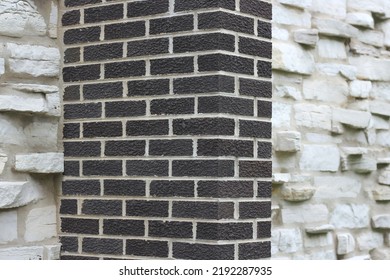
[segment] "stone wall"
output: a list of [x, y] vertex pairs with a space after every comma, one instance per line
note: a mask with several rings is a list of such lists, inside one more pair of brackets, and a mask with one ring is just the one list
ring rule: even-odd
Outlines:
[[273, 8], [274, 21], [273, 28], [273, 75], [274, 79], [273, 132], [274, 145], [273, 156], [273, 210], [272, 255], [274, 259], [385, 259], [390, 257], [389, 241], [390, 219], [390, 150], [390, 51], [390, 2], [385, 0], [275, 0]]
[[57, 1], [35, 0], [0, 0], [0, 7], [0, 197], [0, 259], [58, 259], [60, 247], [57, 238], [57, 215], [56, 188], [59, 183], [58, 173], [63, 172], [63, 156], [59, 151], [61, 146], [59, 140], [60, 99], [58, 82], [60, 55], [56, 42], [57, 34]]

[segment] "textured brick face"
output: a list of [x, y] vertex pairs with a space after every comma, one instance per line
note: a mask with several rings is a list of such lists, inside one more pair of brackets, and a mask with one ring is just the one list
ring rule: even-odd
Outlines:
[[128, 1], [106, 0], [65, 0], [62, 14], [64, 61], [62, 76], [64, 83], [64, 140], [65, 168], [59, 213], [61, 223], [62, 259], [133, 259], [152, 258], [224, 260], [269, 258], [271, 175], [271, 121], [272, 109], [271, 56], [272, 52], [271, 27], [272, 8], [269, 1], [253, 0], [157, 0]]

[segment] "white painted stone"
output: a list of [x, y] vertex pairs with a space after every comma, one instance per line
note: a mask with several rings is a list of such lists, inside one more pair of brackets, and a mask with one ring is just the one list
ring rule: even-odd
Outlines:
[[305, 204], [301, 205], [290, 205], [286, 208], [281, 209], [282, 220], [284, 224], [299, 223], [305, 223], [326, 222], [328, 219], [328, 215], [329, 213], [327, 207], [323, 204]]
[[300, 90], [295, 87], [289, 86], [275, 86], [275, 93], [274, 91], [275, 96], [277, 96], [283, 98], [291, 98], [295, 100], [302, 100], [302, 94]]
[[351, 12], [353, 13], [348, 13], [346, 18], [346, 22], [354, 26], [362, 27], [367, 28], [373, 29], [374, 27], [374, 20], [371, 13], [367, 12]]
[[18, 247], [6, 248], [0, 249], [0, 260], [41, 260], [43, 259], [44, 251], [44, 247], [40, 246], [31, 246], [27, 247]]
[[387, 168], [385, 169], [379, 173], [378, 180], [379, 183], [383, 185], [390, 185], [390, 168]]
[[374, 200], [377, 201], [390, 201], [390, 189], [388, 186], [382, 187], [384, 186], [376, 186], [372, 191], [372, 195]]
[[390, 260], [390, 248], [375, 248], [374, 250], [370, 251], [370, 255], [372, 260]]
[[3, 173], [5, 166], [8, 160], [8, 158], [6, 154], [4, 154], [0, 153], [0, 176]]
[[297, 26], [306, 28], [310, 28], [311, 24], [311, 14], [308, 12], [302, 10], [296, 9], [292, 9], [287, 6], [281, 5], [274, 3], [273, 8], [272, 6], [273, 19], [273, 23], [289, 25]]
[[371, 97], [375, 98], [373, 99], [378, 99], [383, 100], [390, 101], [390, 83], [386, 82], [373, 82], [372, 85]]
[[11, 120], [10, 117], [0, 115], [0, 142], [4, 145], [23, 145], [25, 142], [25, 137], [21, 128], [22, 127], [15, 126], [15, 120]]
[[381, 115], [384, 116], [389, 117], [390, 115], [390, 104], [386, 102], [380, 101], [371, 101], [370, 104], [370, 109], [373, 114]]
[[318, 32], [318, 30], [314, 29], [302, 29], [294, 31], [294, 41], [300, 44], [306, 45], [309, 46], [315, 46], [317, 43], [319, 39]]
[[312, 4], [312, 0], [279, 0], [279, 3], [286, 5], [287, 5], [303, 9], [309, 8]]
[[288, 173], [273, 173], [272, 178], [272, 183], [277, 184], [283, 184], [289, 182], [291, 178], [291, 175]]
[[345, 177], [347, 176], [336, 176], [338, 177], [330, 176], [319, 176], [314, 178], [314, 185], [316, 186], [317, 190], [314, 196], [316, 198], [330, 199], [347, 198], [356, 198], [359, 194], [362, 187], [360, 181], [356, 179]]
[[332, 76], [336, 76], [340, 74], [340, 75], [344, 77], [348, 80], [356, 80], [357, 68], [353, 66], [343, 64], [325, 63], [317, 63], [316, 65], [316, 69], [321, 73]]
[[54, 39], [57, 38], [57, 33], [58, 25], [57, 27], [58, 17], [58, 6], [57, 1], [52, 1], [51, 4], [50, 16], [49, 21], [48, 33], [50, 37]]
[[272, 126], [276, 128], [290, 127], [291, 111], [291, 105], [285, 103], [277, 102], [273, 102], [272, 107]]
[[355, 241], [353, 236], [349, 233], [341, 233], [337, 234], [337, 254], [340, 255], [344, 255], [353, 252], [355, 249]]
[[303, 127], [323, 129], [331, 131], [331, 107], [324, 105], [319, 105], [301, 103], [301, 104], [294, 104], [295, 117], [296, 125]]
[[339, 229], [346, 228], [352, 229], [359, 228], [365, 228], [369, 226], [370, 216], [369, 217], [370, 208], [368, 205], [362, 204], [337, 204], [331, 215], [330, 223], [335, 226], [335, 228]]
[[17, 84], [12, 84], [12, 88], [16, 90], [21, 91], [28, 93], [35, 93], [52, 94], [59, 93], [59, 89], [58, 86], [45, 85], [37, 84], [24, 84], [21, 83]]
[[41, 189], [33, 184], [28, 182], [10, 182], [0, 181], [0, 209], [14, 208], [26, 205], [36, 201], [42, 198], [43, 194]]
[[301, 170], [316, 171], [328, 171], [335, 172], [339, 169], [340, 161], [340, 156], [339, 149], [334, 145], [304, 145], [299, 165]]
[[64, 153], [33, 153], [35, 154], [15, 155], [15, 170], [20, 172], [39, 173], [62, 173], [64, 170]]
[[369, 124], [371, 116], [371, 114], [367, 112], [358, 111], [339, 108], [334, 108], [333, 110], [332, 119], [334, 122], [338, 122], [355, 128], [367, 128]]
[[384, 238], [382, 233], [374, 232], [370, 231], [368, 232], [364, 232], [357, 234], [356, 238], [359, 249], [359, 250], [364, 251], [368, 251], [383, 246], [384, 242]]
[[334, 230], [335, 229], [333, 225], [327, 224], [323, 225], [317, 226], [309, 226], [305, 227], [305, 230], [307, 234], [322, 234], [330, 232]]
[[390, 229], [390, 215], [386, 214], [381, 214], [383, 215], [377, 215], [372, 217], [372, 224], [373, 228], [378, 229], [386, 229], [386, 230]]
[[308, 185], [298, 186], [300, 185], [294, 186], [296, 185], [291, 185], [287, 186], [283, 186], [281, 190], [281, 196], [284, 200], [292, 202], [298, 202], [305, 201], [311, 199], [316, 191], [316, 189]]
[[351, 53], [356, 55], [376, 57], [380, 57], [380, 51], [379, 49], [375, 47], [361, 42], [361, 41], [354, 38], [352, 38], [349, 44], [350, 51]]
[[287, 152], [296, 152], [300, 150], [301, 146], [301, 135], [299, 132], [293, 131], [281, 131], [276, 133], [276, 138], [275, 149], [276, 151]]
[[314, 59], [310, 52], [305, 50], [299, 45], [281, 42], [273, 42], [273, 61], [272, 65], [273, 69], [302, 74], [306, 74], [307, 75], [313, 73], [314, 69]]
[[383, 81], [390, 81], [390, 71], [387, 70], [390, 69], [390, 59], [380, 59], [368, 57], [349, 57], [349, 62], [353, 65], [357, 67], [358, 71], [357, 77], [364, 80]]
[[356, 81], [350, 81], [350, 95], [357, 98], [368, 98], [372, 89], [372, 85], [371, 81], [354, 80]]
[[318, 29], [319, 33], [319, 34], [333, 36], [337, 37], [346, 38], [356, 37], [358, 34], [358, 29], [357, 29], [351, 25], [339, 20], [327, 18], [328, 19], [322, 18], [315, 18], [314, 17], [313, 22], [314, 27]]
[[49, 238], [57, 236], [56, 221], [56, 208], [53, 204], [53, 206], [49, 206], [45, 207], [32, 209], [28, 214], [26, 219], [24, 239], [28, 242], [35, 242], [42, 241]]
[[301, 232], [299, 229], [295, 228], [291, 229], [278, 229], [272, 230], [271, 245], [272, 243], [272, 254], [279, 253], [277, 252], [288, 253], [293, 253], [298, 251], [302, 249], [303, 247], [303, 242]]
[[333, 240], [331, 232], [326, 234], [316, 235], [305, 235], [304, 240], [304, 247], [307, 248], [319, 248], [323, 247], [332, 246], [333, 244]]
[[383, 47], [384, 45], [384, 34], [381, 32], [373, 30], [365, 30], [363, 31], [359, 31], [358, 37], [358, 41], [359, 40], [364, 43], [370, 45], [377, 47]]
[[346, 102], [349, 90], [348, 84], [342, 77], [336, 77], [324, 76], [310, 79], [305, 79], [303, 83], [303, 94], [305, 99], [311, 100], [315, 100], [324, 101], [328, 103], [342, 104]]
[[275, 39], [281, 40], [285, 40], [285, 41], [289, 39], [289, 34], [288, 30], [284, 29], [279, 27], [274, 24], [272, 26], [272, 38]]
[[0, 234], [0, 244], [7, 244], [7, 243], [17, 239], [18, 237], [18, 232], [17, 215], [17, 211], [6, 211], [4, 212], [0, 212], [0, 223], [1, 227]]
[[323, 58], [338, 59], [345, 59], [347, 58], [346, 49], [343, 41], [339, 40], [331, 39], [325, 38], [321, 38], [318, 42], [318, 52], [319, 56]]
[[341, 18], [345, 18], [346, 16], [346, 0], [329, 0], [325, 1], [321, 0], [313, 0], [313, 5], [312, 3], [311, 10], [314, 12], [322, 13], [325, 14], [330, 15], [333, 17]]
[[56, 244], [54, 245], [48, 245], [44, 246], [44, 259], [47, 260], [59, 260], [60, 258], [60, 256], [61, 244]]
[[40, 113], [47, 113], [48, 111], [47, 105], [45, 100], [43, 96], [39, 95], [33, 95], [21, 92], [17, 94], [7, 95], [0, 95], [0, 111], [14, 111], [19, 112]]

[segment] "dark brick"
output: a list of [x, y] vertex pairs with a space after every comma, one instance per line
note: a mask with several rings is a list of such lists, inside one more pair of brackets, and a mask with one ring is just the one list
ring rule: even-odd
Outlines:
[[225, 198], [236, 198], [249, 197], [253, 197], [254, 194], [253, 189], [253, 181], [199, 181], [198, 184], [197, 191], [198, 197], [202, 197]]
[[126, 215], [128, 216], [157, 217], [168, 217], [168, 212], [169, 202], [167, 201], [158, 201], [152, 200], [154, 201], [136, 200], [129, 200], [127, 201], [126, 202]]
[[80, 60], [80, 48], [69, 48], [64, 51], [64, 63], [70, 63], [79, 62]]
[[156, 135], [168, 135], [169, 131], [169, 125], [168, 120], [142, 120], [140, 121], [128, 121], [126, 125], [126, 132], [128, 136], [139, 136], [143, 135], [147, 136]]
[[81, 81], [94, 80], [98, 80], [100, 77], [100, 65], [85, 65], [81, 66], [63, 67], [63, 78], [64, 82], [74, 82]]
[[65, 161], [64, 164], [64, 171], [63, 175], [66, 176], [80, 176], [79, 169], [80, 169], [80, 165], [79, 161]]
[[251, 242], [253, 243], [249, 243], [239, 244], [239, 259], [242, 260], [260, 259], [269, 258], [271, 257], [271, 243], [269, 242]]
[[258, 195], [256, 196], [263, 198], [270, 198], [272, 193], [272, 186], [271, 182], [258, 182]]
[[123, 240], [119, 239], [111, 239], [91, 238], [83, 238], [82, 247], [82, 251], [86, 253], [103, 254], [122, 255], [123, 253]]
[[82, 206], [82, 214], [95, 215], [116, 216], [121, 216], [122, 214], [122, 201], [118, 200], [84, 200]]
[[270, 42], [263, 41], [244, 37], [240, 37], [239, 40], [239, 52], [245, 54], [252, 55], [258, 57], [262, 57], [271, 59], [272, 57], [272, 43]]
[[109, 60], [123, 57], [123, 43], [115, 43], [111, 44], [104, 44], [100, 45], [88, 46], [84, 47], [84, 61], [94, 61]]
[[210, 76], [193, 77], [174, 79], [173, 85], [175, 94], [187, 94], [210, 93], [223, 93], [221, 92], [228, 93], [234, 93], [235, 84], [234, 77], [219, 75], [214, 75]]
[[272, 130], [271, 123], [267, 122], [255, 121], [240, 120], [239, 124], [240, 130], [240, 136], [243, 137], [250, 137], [267, 138], [271, 138], [271, 134]]
[[105, 144], [105, 155], [108, 156], [141, 156], [145, 155], [145, 145], [146, 145], [144, 140], [127, 141], [123, 140], [125, 141], [107, 141]]
[[84, 6], [89, 4], [93, 4], [100, 3], [103, 1], [101, 0], [65, 0], [65, 6], [67, 7], [80, 6]]
[[272, 118], [272, 102], [268, 101], [260, 101], [259, 99], [258, 104], [258, 117], [268, 118]]
[[74, 255], [61, 255], [60, 258], [60, 260], [80, 260], [78, 261], [83, 260], [99, 260], [99, 257], [84, 256]]
[[144, 223], [146, 223], [142, 220], [123, 220], [105, 219], [103, 222], [103, 234], [112, 235], [138, 236], [144, 236], [145, 227]]
[[77, 237], [65, 236], [61, 236], [60, 238], [61, 248], [61, 252], [78, 252], [78, 239]]
[[105, 113], [106, 117], [117, 117], [138, 116], [142, 116], [146, 114], [146, 105], [145, 101], [117, 101], [115, 102], [106, 102], [105, 105]]
[[271, 222], [267, 221], [263, 222], [258, 222], [257, 225], [257, 238], [270, 238], [271, 236]]
[[63, 100], [66, 101], [71, 101], [80, 100], [80, 86], [78, 85], [72, 85], [74, 86], [69, 86], [65, 87], [63, 96]]
[[113, 5], [109, 5], [98, 7], [89, 8], [84, 10], [84, 22], [87, 23], [94, 23], [107, 21], [109, 20], [122, 19], [124, 15], [124, 8], [123, 4], [117, 4]]
[[176, 140], [150, 140], [149, 147], [149, 155], [164, 156], [192, 156], [193, 154], [193, 147], [192, 140], [183, 140], [180, 139]]
[[177, 119], [173, 120], [173, 133], [176, 135], [234, 135], [235, 124], [233, 119], [219, 118], [195, 118], [193, 119]]
[[177, 16], [165, 18], [161, 18], [155, 19], [150, 20], [150, 34], [155, 34], [168, 33], [184, 31], [189, 31], [194, 29], [194, 22], [193, 15], [187, 15], [183, 16]]
[[234, 161], [230, 160], [174, 160], [172, 164], [172, 172], [173, 176], [181, 177], [185, 176], [214, 177], [234, 177]]
[[157, 1], [153, 0], [147, 0], [143, 1], [139, 1], [128, 3], [127, 11], [127, 16], [131, 18], [131, 17], [135, 17], [152, 15], [164, 13], [168, 12], [169, 8], [169, 0], [161, 0]]
[[197, 156], [225, 156], [246, 157], [253, 157], [253, 142], [249, 141], [220, 139], [198, 139]]
[[71, 10], [73, 11], [68, 11], [63, 14], [62, 19], [62, 25], [65, 26], [73, 25], [78, 24], [80, 23], [80, 19], [81, 13], [80, 15], [80, 10]]
[[123, 96], [123, 84], [120, 82], [115, 82], [113, 83], [108, 83], [88, 84], [83, 86], [83, 95], [84, 99], [92, 100], [97, 99], [118, 98], [119, 98]]
[[130, 160], [126, 161], [126, 174], [129, 176], [168, 176], [168, 170], [169, 164], [167, 160]]
[[245, 95], [258, 97], [271, 98], [272, 96], [272, 83], [267, 81], [256, 80], [252, 79], [248, 79], [240, 78], [240, 80], [239, 91], [241, 95]]
[[174, 53], [178, 53], [193, 52], [211, 50], [224, 50], [234, 52], [235, 48], [235, 39], [234, 35], [229, 34], [217, 33], [210, 33], [212, 34], [207, 34], [187, 36], [175, 37], [173, 39], [173, 49]]
[[176, 0], [175, 3], [175, 12], [180, 11], [190, 11], [198, 9], [213, 8], [223, 8], [231, 10], [235, 10], [235, 0], [199, 0], [195, 1], [181, 0]]
[[254, 101], [251, 99], [237, 98], [233, 97], [219, 96], [213, 96], [209, 97], [198, 97], [198, 112], [201, 113], [219, 113], [217, 114], [223, 113], [235, 115], [254, 116]]
[[128, 22], [115, 24], [105, 25], [104, 28], [104, 36], [105, 40], [117, 39], [128, 38], [140, 37], [145, 35], [146, 30], [144, 21], [138, 21], [136, 22]]
[[87, 157], [100, 156], [101, 144], [100, 142], [94, 141], [92, 142], [65, 142], [64, 145], [64, 155], [67, 157]]
[[187, 114], [193, 114], [194, 112], [194, 106], [195, 102], [193, 98], [186, 98], [174, 99], [170, 98], [172, 99], [159, 99], [151, 101], [151, 114], [160, 115], [167, 115], [174, 114], [172, 115]]
[[254, 61], [251, 59], [242, 57], [223, 54], [212, 54], [208, 55], [203, 55], [198, 57], [198, 63], [199, 71], [225, 71], [235, 73], [245, 74], [252, 75], [254, 74]]
[[246, 219], [265, 218], [270, 218], [271, 216], [271, 202], [267, 201], [262, 201], [260, 202], [240, 202], [239, 205], [239, 218], [242, 219]]
[[155, 241], [137, 240], [133, 240], [129, 239], [131, 240], [126, 240], [126, 255], [146, 256], [155, 257], [168, 257], [168, 242], [166, 241]]
[[173, 217], [184, 218], [210, 219], [228, 219], [234, 217], [234, 202], [211, 202], [189, 201], [173, 201], [173, 205], [172, 214]]
[[253, 239], [253, 227], [252, 223], [204, 223], [198, 222], [196, 228], [197, 232], [196, 237], [197, 239], [212, 240], [232, 240]]
[[87, 161], [83, 161], [83, 175], [86, 176], [96, 175], [103, 176], [101, 175], [112, 176], [122, 176], [122, 161], [120, 160], [100, 160], [96, 161], [88, 160]]
[[99, 220], [97, 219], [90, 219], [68, 218], [61, 218], [61, 231], [64, 233], [88, 234], [98, 234], [99, 232]]
[[198, 29], [225, 29], [237, 32], [245, 33], [250, 34], [254, 34], [254, 20], [251, 18], [232, 14], [224, 12], [219, 11], [217, 12], [203, 13], [198, 15]]
[[102, 114], [102, 104], [100, 103], [85, 103], [81, 104], [65, 104], [64, 107], [64, 119], [75, 119], [94, 118], [100, 118]]
[[122, 123], [118, 121], [116, 122], [98, 122], [84, 123], [83, 126], [83, 135], [85, 138], [104, 137], [109, 137], [122, 136]]
[[234, 244], [224, 245], [197, 244], [173, 242], [173, 258], [178, 259], [204, 260], [234, 260]]
[[129, 81], [128, 84], [128, 96], [143, 96], [160, 95], [164, 95], [169, 94], [169, 88], [170, 88], [168, 79], [157, 79], [155, 80], [149, 80], [133, 81]]
[[75, 199], [62, 199], [61, 202], [59, 213], [62, 214], [69, 214], [76, 215], [77, 213], [77, 200]]
[[269, 39], [273, 38], [272, 37], [272, 27], [271, 23], [262, 21], [258, 21], [258, 36], [261, 37]]
[[178, 58], [172, 58], [160, 59], [152, 60], [150, 61], [151, 65], [151, 74], [154, 75], [165, 74], [186, 73], [190, 73], [194, 71], [194, 58], [192, 57], [182, 57]]
[[83, 28], [66, 30], [64, 33], [64, 43], [65, 45], [82, 43], [92, 42], [96, 42], [100, 41], [100, 27], [86, 27], [88, 28]]
[[81, 195], [85, 196], [90, 195], [96, 196], [100, 195], [100, 184], [99, 180], [67, 180], [62, 183], [62, 195]]
[[271, 78], [272, 76], [272, 66], [271, 62], [265, 61], [258, 61], [257, 66], [257, 73], [259, 77]]
[[108, 63], [104, 65], [105, 77], [106, 78], [115, 78], [128, 77], [141, 76], [145, 75], [145, 61], [128, 61], [124, 62]]
[[150, 185], [150, 194], [151, 196], [162, 197], [193, 197], [194, 195], [194, 182], [192, 181], [152, 181]]
[[271, 20], [272, 18], [272, 4], [267, 2], [256, 0], [240, 0], [240, 12], [250, 14], [257, 17], [260, 17]]
[[272, 177], [272, 162], [270, 161], [240, 161], [239, 164], [239, 176], [242, 177], [255, 177], [259, 178]]
[[259, 158], [270, 159], [272, 155], [272, 143], [270, 142], [258, 142], [258, 153], [257, 153]]
[[192, 222], [175, 222], [153, 221], [149, 221], [149, 236], [154, 237], [180, 238], [192, 238], [193, 234], [193, 227]]
[[160, 38], [156, 39], [144, 40], [136, 41], [132, 41], [127, 43], [127, 56], [129, 57], [140, 56], [146, 56], [160, 54], [164, 54], [169, 52], [169, 39], [167, 38]]
[[104, 195], [109, 196], [109, 195], [118, 196], [145, 196], [145, 181], [137, 180], [104, 180]]

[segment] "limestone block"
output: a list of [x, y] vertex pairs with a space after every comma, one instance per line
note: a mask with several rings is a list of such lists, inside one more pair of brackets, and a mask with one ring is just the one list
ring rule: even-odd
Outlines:
[[287, 5], [303, 9], [308, 8], [312, 5], [312, 0], [279, 0], [279, 3], [286, 5]]
[[378, 183], [382, 184], [383, 185], [390, 185], [390, 168], [386, 168], [386, 169], [380, 172], [378, 178]]
[[302, 94], [300, 90], [294, 87], [290, 86], [276, 86], [275, 89], [275, 93], [274, 91], [275, 96], [277, 96], [283, 98], [291, 98], [295, 100], [302, 100]]
[[299, 223], [308, 223], [323, 222], [327, 222], [328, 218], [328, 213], [329, 215], [328, 208], [323, 204], [306, 204], [297, 206], [289, 205], [288, 208], [281, 209], [282, 220], [284, 224]]
[[374, 20], [371, 13], [367, 12], [350, 12], [352, 13], [348, 13], [346, 17], [346, 22], [351, 25], [361, 27], [373, 29], [374, 27]]
[[305, 201], [311, 199], [316, 191], [316, 189], [308, 185], [304, 186], [294, 185], [291, 185], [287, 186], [283, 186], [281, 190], [281, 196], [284, 200], [294, 202], [298, 202]]
[[359, 194], [362, 187], [360, 181], [355, 179], [343, 176], [336, 176], [338, 177], [330, 176], [319, 176], [314, 178], [314, 184], [317, 189], [314, 197], [317, 198], [335, 199], [340, 198], [356, 198]]
[[335, 226], [335, 228], [339, 229], [344, 228], [352, 229], [359, 228], [365, 228], [369, 226], [369, 222], [370, 218], [369, 213], [370, 209], [368, 205], [362, 204], [338, 204], [333, 211], [331, 215], [330, 223]]
[[318, 42], [318, 52], [319, 56], [323, 58], [338, 59], [345, 59], [347, 58], [346, 47], [345, 49], [344, 41], [340, 40], [324, 38], [321, 38]]
[[377, 134], [376, 143], [381, 146], [386, 147], [390, 147], [390, 133], [386, 131], [379, 131]]
[[363, 55], [375, 57], [380, 57], [380, 50], [377, 48], [373, 46], [369, 45], [363, 43], [359, 40], [352, 38], [349, 44], [351, 54], [352, 53], [358, 55]]
[[318, 29], [319, 34], [327, 35], [332, 36], [344, 38], [348, 38], [355, 37], [358, 35], [358, 29], [349, 24], [345, 23], [342, 21], [334, 19], [324, 18], [315, 18], [314, 17], [313, 22], [314, 27]]
[[378, 25], [379, 29], [383, 31], [384, 35], [384, 44], [387, 48], [388, 47], [390, 46], [390, 20], [385, 20], [387, 21], [382, 22]]
[[60, 117], [61, 115], [61, 99], [59, 93], [52, 93], [54, 94], [50, 94], [46, 95], [46, 105], [48, 110], [47, 115], [51, 116]]
[[314, 70], [314, 59], [310, 52], [302, 48], [301, 46], [293, 44], [281, 42], [273, 42], [273, 61], [272, 65], [273, 69], [281, 70], [289, 72], [310, 75]]
[[370, 104], [370, 109], [373, 114], [381, 115], [384, 116], [389, 117], [390, 115], [390, 104], [386, 102], [380, 101], [371, 101]]
[[377, 47], [383, 47], [384, 45], [384, 35], [383, 33], [379, 31], [369, 30], [365, 30], [363, 31], [359, 31], [358, 37], [358, 41], [359, 40], [364, 43], [370, 45]]
[[6, 211], [4, 212], [0, 212], [0, 223], [1, 227], [0, 234], [0, 244], [7, 244], [7, 243], [17, 239], [18, 237], [18, 232], [17, 227], [18, 229], [17, 218], [17, 211]]
[[293, 253], [303, 249], [303, 242], [301, 232], [299, 229], [295, 228], [291, 229], [278, 229], [272, 230], [271, 244], [272, 250], [272, 254], [279, 253], [277, 252], [288, 253]]
[[324, 134], [314, 133], [306, 133], [306, 140], [311, 143], [320, 144], [335, 143], [337, 144], [342, 142], [341, 139], [338, 138], [334, 136]]
[[370, 231], [368, 232], [362, 232], [358, 234], [356, 240], [360, 251], [367, 251], [383, 246], [384, 242], [384, 238], [382, 233], [374, 232]]
[[20, 91], [28, 93], [37, 93], [50, 94], [54, 94], [59, 93], [59, 89], [58, 86], [45, 85], [37, 84], [27, 84], [19, 83], [17, 84], [12, 84], [12, 88], [18, 91]]
[[272, 126], [276, 128], [290, 127], [290, 123], [292, 106], [288, 104], [279, 102], [273, 102], [272, 107]]
[[378, 166], [380, 164], [386, 164], [386, 165], [390, 164], [390, 158], [388, 157], [384, 158], [377, 158], [377, 162]]
[[372, 217], [372, 224], [373, 228], [378, 229], [390, 229], [390, 215], [386, 214], [381, 214], [383, 215], [377, 215]]
[[57, 150], [58, 140], [58, 127], [59, 125], [57, 121], [50, 118], [41, 117], [43, 118], [36, 117], [34, 122], [32, 122], [23, 128], [24, 135], [28, 135], [27, 140], [27, 145], [37, 150], [44, 150], [42, 151], [51, 150]]
[[310, 100], [315, 100], [324, 101], [328, 103], [341, 104], [346, 103], [349, 90], [348, 84], [343, 78], [339, 77], [333, 77], [326, 76], [322, 77], [318, 77], [311, 79], [305, 79], [303, 83], [303, 90], [304, 98]]
[[376, 142], [376, 130], [374, 128], [370, 128], [365, 130], [366, 137], [369, 145], [374, 145]]
[[289, 31], [285, 29], [279, 27], [274, 24], [272, 26], [272, 38], [275, 39], [281, 40], [285, 40], [285, 41], [289, 39]]
[[341, 233], [337, 234], [337, 254], [340, 255], [344, 255], [353, 252], [355, 249], [355, 241], [352, 235], [348, 233]]
[[6, 154], [4, 154], [0, 153], [0, 176], [3, 173], [5, 166], [8, 160], [8, 158]]
[[353, 66], [343, 64], [327, 63], [319, 63], [317, 64], [316, 65], [316, 69], [321, 73], [331, 76], [336, 76], [340, 74], [342, 76], [348, 80], [356, 80], [357, 68]]
[[372, 89], [372, 85], [371, 81], [366, 81], [356, 80], [350, 82], [350, 95], [357, 98], [368, 98]]
[[44, 247], [40, 246], [31, 246], [27, 247], [16, 247], [0, 249], [0, 260], [42, 260], [44, 255]]
[[5, 72], [5, 62], [4, 58], [0, 58], [0, 78]]
[[351, 155], [353, 156], [342, 157], [342, 170], [345, 171], [351, 170], [362, 174], [371, 172], [377, 170], [377, 164], [376, 160], [368, 156], [359, 156]]
[[314, 226], [309, 226], [305, 227], [305, 230], [307, 234], [322, 234], [330, 232], [334, 230], [334, 226], [329, 224], [324, 224], [326, 225]]
[[350, 10], [369, 11], [380, 14], [384, 14], [385, 11], [384, 10], [382, 3], [382, 1], [374, 0], [348, 0], [347, 3], [347, 8]]
[[324, 250], [324, 248], [320, 248], [320, 250], [316, 251], [317, 250], [313, 251], [311, 250], [303, 255], [295, 254], [293, 256], [293, 260], [337, 260], [335, 252], [332, 250]]
[[307, 248], [319, 248], [323, 247], [332, 246], [333, 244], [333, 240], [331, 232], [326, 234], [316, 235], [305, 235], [304, 240], [304, 247]]
[[21, 93], [9, 95], [0, 95], [0, 111], [14, 111], [18, 112], [39, 113], [47, 113], [48, 110], [45, 98], [41, 95], [33, 95], [21, 92]]
[[39, 173], [62, 173], [64, 170], [64, 157], [63, 153], [34, 153], [36, 154], [15, 155], [15, 170], [20, 172]]
[[281, 131], [276, 133], [276, 140], [275, 149], [276, 151], [285, 152], [296, 152], [300, 150], [301, 146], [301, 135], [299, 132], [293, 131]]
[[297, 26], [306, 28], [310, 28], [311, 24], [311, 15], [310, 13], [303, 10], [296, 9], [287, 7], [289, 6], [279, 5], [275, 3], [272, 8], [273, 19], [273, 23], [289, 25]]
[[334, 145], [303, 145], [303, 151], [301, 156], [299, 165], [301, 170], [318, 171], [328, 171], [335, 172], [338, 170], [340, 163], [340, 156], [339, 149]]
[[36, 201], [43, 197], [42, 190], [33, 184], [28, 182], [10, 182], [0, 181], [0, 209], [14, 208], [26, 205]]
[[374, 82], [373, 84], [372, 82], [372, 87], [371, 96], [375, 99], [379, 99], [383, 100], [390, 101], [390, 83], [386, 82]]
[[343, 259], [346, 260], [351, 260], [355, 261], [355, 260], [359, 261], [364, 260], [371, 260], [371, 259], [370, 255], [358, 255], [360, 256], [355, 256]]
[[356, 155], [362, 155], [367, 153], [368, 151], [368, 149], [363, 147], [342, 147], [341, 150], [343, 154], [347, 156]]
[[371, 116], [371, 114], [367, 112], [338, 108], [334, 108], [333, 111], [332, 118], [333, 122], [337, 122], [356, 128], [367, 128], [369, 124]]
[[380, 186], [378, 186], [372, 190], [372, 195], [374, 200], [377, 201], [381, 202], [390, 201], [390, 189], [387, 185], [386, 187]]
[[330, 131], [331, 129], [331, 108], [326, 105], [319, 105], [301, 103], [301, 104], [294, 104], [295, 117], [296, 125], [302, 127], [314, 128], [323, 129]]
[[60, 256], [61, 244], [56, 244], [54, 245], [48, 245], [44, 246], [44, 259], [47, 260], [59, 260], [60, 258]]
[[53, 204], [53, 206], [49, 206], [45, 207], [32, 209], [28, 214], [25, 224], [25, 232], [24, 237], [25, 241], [30, 242], [35, 242], [42, 241], [49, 238], [57, 236], [56, 223], [56, 208]]
[[321, 0], [313, 0], [313, 5], [312, 3], [311, 9], [312, 11], [330, 15], [334, 17], [341, 18], [345, 18], [346, 16], [346, 0], [329, 0], [325, 1]]
[[390, 81], [390, 71], [388, 71], [390, 64], [390, 59], [380, 59], [369, 57], [349, 57], [349, 61], [352, 65], [356, 66], [358, 70], [357, 77], [364, 80], [383, 81]]
[[370, 251], [370, 255], [372, 260], [390, 260], [390, 248], [375, 248], [374, 250]]
[[318, 30], [314, 29], [302, 29], [294, 31], [294, 41], [300, 44], [306, 45], [309, 46], [315, 46], [317, 43], [319, 39], [318, 32]]
[[283, 184], [289, 182], [291, 178], [291, 175], [288, 173], [273, 173], [272, 178], [272, 183], [275, 184]]
[[57, 32], [58, 12], [58, 8], [57, 1], [52, 1], [51, 4], [50, 16], [49, 21], [49, 25], [48, 32], [50, 37], [54, 39], [57, 38]]
[[4, 145], [24, 145], [25, 141], [24, 139], [25, 137], [23, 133], [22, 128], [14, 125], [15, 124], [15, 120], [11, 120], [9, 117], [5, 116], [1, 116], [1, 113], [0, 116], [0, 142]]

